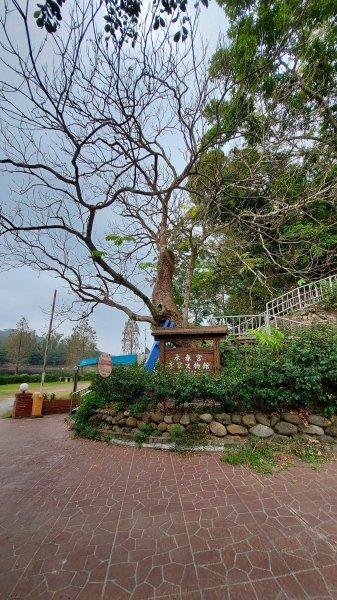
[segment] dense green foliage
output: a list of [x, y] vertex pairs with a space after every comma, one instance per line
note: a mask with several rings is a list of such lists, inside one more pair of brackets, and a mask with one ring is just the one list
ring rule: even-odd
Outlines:
[[172, 400], [178, 408], [187, 402], [192, 410], [209, 410], [219, 412], [219, 404], [222, 410], [230, 412], [255, 410], [268, 412], [301, 407], [314, 409], [331, 415], [337, 412], [337, 331], [319, 326], [308, 330], [298, 330], [286, 338], [282, 347], [276, 350], [271, 346], [257, 346], [251, 349], [246, 356], [238, 349], [228, 349], [225, 355], [225, 363], [220, 374], [213, 377], [205, 373], [196, 375], [183, 371], [179, 373], [157, 370], [152, 374], [139, 367], [116, 367], [107, 380], [97, 376], [92, 385], [93, 394], [86, 398], [76, 419], [78, 433], [88, 423], [95, 409], [117, 401], [120, 408], [130, 409], [133, 414], [146, 408], [153, 409], [160, 403], [165, 407], [165, 402]]
[[104, 379], [97, 375], [94, 380], [91, 387], [94, 393], [101, 397], [107, 405], [112, 402], [118, 402], [127, 407], [142, 397], [151, 377], [149, 373], [140, 367], [134, 366], [118, 366], [113, 369], [111, 374], [108, 378]]
[[98, 395], [94, 392], [85, 395], [82, 399], [78, 410], [76, 414], [74, 429], [77, 434], [90, 439], [100, 439], [101, 435], [97, 430], [92, 424], [92, 419], [95, 410], [105, 405], [106, 403], [103, 398]]
[[215, 287], [229, 295], [225, 312], [234, 314], [259, 310], [269, 298], [295, 286], [298, 279], [314, 281], [335, 271], [337, 264], [336, 194], [337, 84], [337, 4], [331, 1], [305, 0], [239, 0], [217, 0], [229, 22], [227, 43], [216, 51], [211, 61], [210, 74], [215, 81], [230, 81], [231, 92], [224, 98], [214, 98], [204, 110], [210, 126], [206, 137], [208, 142], [214, 137], [222, 136], [223, 146], [216, 141], [214, 150], [204, 153], [196, 167], [197, 177], [191, 180], [191, 195], [198, 208], [208, 204], [208, 218], [216, 225], [227, 226], [228, 230], [214, 256], [214, 260], [223, 276], [222, 280], [213, 279]]

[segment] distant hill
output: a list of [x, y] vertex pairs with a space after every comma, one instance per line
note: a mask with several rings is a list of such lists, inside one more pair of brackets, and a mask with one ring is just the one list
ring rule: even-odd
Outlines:
[[0, 340], [3, 340], [8, 338], [11, 333], [15, 331], [14, 329], [3, 329], [5, 330], [0, 330]]

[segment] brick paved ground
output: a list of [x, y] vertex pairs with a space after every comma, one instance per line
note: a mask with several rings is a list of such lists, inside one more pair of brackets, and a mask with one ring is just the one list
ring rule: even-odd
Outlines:
[[101, 443], [72, 439], [64, 425], [62, 416], [51, 416], [42, 420], [0, 421], [1, 482], [0, 553], [0, 599], [85, 600], [235, 600], [337, 599], [337, 463], [327, 465], [319, 473], [301, 465], [272, 478], [262, 478], [242, 468], [221, 464], [217, 452], [185, 458], [163, 451], [110, 446]]

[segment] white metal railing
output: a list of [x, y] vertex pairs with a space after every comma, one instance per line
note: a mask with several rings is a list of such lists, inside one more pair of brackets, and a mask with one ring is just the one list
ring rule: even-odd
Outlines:
[[329, 290], [332, 290], [334, 282], [337, 282], [337, 275], [330, 275], [329, 277], [298, 287], [270, 301], [266, 305], [266, 313], [271, 317], [286, 314], [294, 310], [299, 310], [320, 302], [326, 297]]
[[233, 315], [220, 317], [212, 319], [213, 323], [228, 326], [229, 334], [235, 336], [246, 336], [250, 334], [252, 330], [260, 329], [271, 325], [277, 328], [279, 325], [292, 326], [306, 326], [300, 321], [296, 321], [283, 317], [290, 312], [306, 308], [324, 300], [337, 282], [337, 273], [326, 278], [307, 284], [295, 288], [272, 300], [267, 303], [265, 312], [253, 315]]
[[72, 414], [73, 406], [73, 400], [77, 397], [81, 398], [80, 399], [87, 394], [88, 394], [91, 386], [86, 386], [88, 387], [82, 388], [82, 389], [72, 393], [70, 397], [71, 401], [70, 403], [69, 414], [70, 415]]
[[249, 335], [252, 330], [260, 329], [266, 325], [265, 319], [267, 314], [261, 312], [260, 314], [250, 315], [234, 315], [221, 317], [212, 319], [217, 325], [223, 325], [227, 326], [230, 335], [236, 336]]

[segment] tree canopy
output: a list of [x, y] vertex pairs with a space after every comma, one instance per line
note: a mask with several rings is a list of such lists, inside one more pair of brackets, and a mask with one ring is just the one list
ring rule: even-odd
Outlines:
[[[315, 280], [337, 269], [336, 253], [337, 231], [336, 227], [337, 71], [337, 7], [331, 2], [276, 0], [268, 3], [264, 0], [250, 1], [218, 0], [229, 20], [228, 42], [215, 53], [211, 61], [210, 74], [215, 81], [232, 81], [231, 92], [223, 99], [214, 98], [205, 110], [210, 124], [208, 135], [221, 134], [223, 143], [201, 159], [197, 169], [208, 174], [208, 182], [204, 177], [193, 191], [196, 203], [202, 204], [205, 194], [214, 198], [210, 218], [215, 222], [227, 223], [236, 239], [236, 252], [232, 253], [233, 271], [237, 273], [238, 292], [244, 281], [256, 307], [277, 291], [294, 286], [299, 279]], [[229, 143], [234, 137], [237, 143]]]
[[[57, 274], [65, 280], [87, 314], [100, 303], [122, 310], [131, 318], [161, 324], [169, 317], [177, 323], [183, 321], [174, 299], [172, 278], [179, 256], [174, 251], [176, 223], [189, 223], [189, 212], [181, 207], [189, 204], [189, 178], [195, 164], [206, 147], [204, 140], [207, 124], [203, 109], [215, 93], [226, 95], [226, 83], [211, 84], [204, 50], [197, 53], [192, 35], [184, 45], [153, 40], [152, 32], [145, 27], [135, 50], [112, 42], [107, 47], [96, 24], [92, 3], [88, 3], [84, 15], [75, 1], [72, 13], [64, 24], [69, 36], [60, 37], [48, 36], [41, 46], [34, 47], [26, 12], [18, 8], [15, 17], [21, 22], [22, 36], [19, 50], [9, 33], [9, 17], [2, 22], [6, 72], [0, 93], [4, 127], [2, 133], [3, 157], [0, 162], [4, 170], [14, 174], [19, 189], [8, 206], [2, 206], [0, 219], [4, 261], [25, 264]], [[157, 264], [154, 281], [148, 282], [142, 266], [150, 261]]]
[[[193, 30], [182, 44], [175, 44], [170, 35], [158, 40], [152, 29], [162, 25], [156, 9], [175, 19], [184, 3], [156, 3], [149, 23], [141, 23], [136, 14], [137, 46], [125, 45], [112, 33], [107, 45], [94, 2], [73, 1], [65, 14], [61, 2], [53, 8], [62, 7], [64, 36], [49, 35], [39, 46], [33, 43], [27, 12], [14, 2], [22, 33], [19, 47], [8, 30], [9, 14], [2, 21], [5, 74], [0, 91], [0, 105], [3, 117], [1, 168], [14, 174], [18, 189], [10, 207], [0, 207], [0, 236], [3, 241], [3, 260], [49, 271], [64, 279], [88, 314], [100, 303], [123, 311], [130, 319], [147, 321], [159, 325], [169, 318], [180, 324], [223, 313], [229, 305], [234, 312], [259, 310], [270, 297], [301, 280], [314, 280], [336, 270], [336, 225], [337, 39], [336, 8], [333, 2], [312, 0], [218, 0], [229, 22], [228, 35], [209, 62], [204, 52], [196, 50]], [[124, 9], [133, 5], [105, 3], [108, 7]], [[121, 19], [115, 31], [125, 26]], [[47, 20], [37, 23], [45, 28]]]

